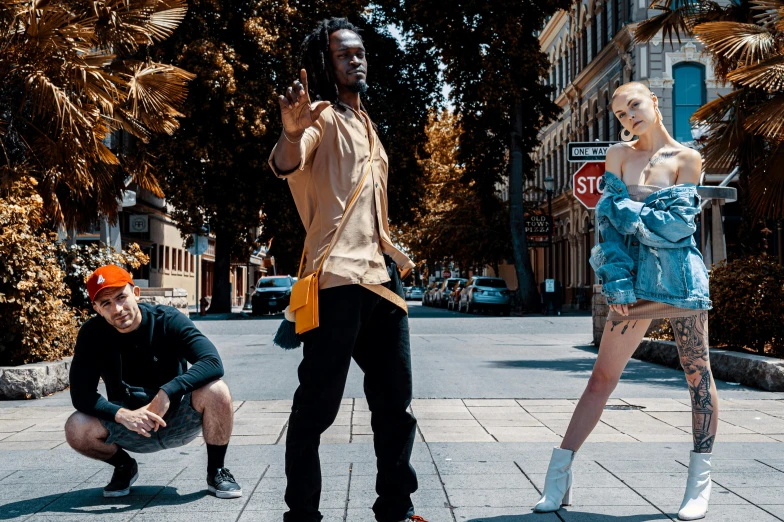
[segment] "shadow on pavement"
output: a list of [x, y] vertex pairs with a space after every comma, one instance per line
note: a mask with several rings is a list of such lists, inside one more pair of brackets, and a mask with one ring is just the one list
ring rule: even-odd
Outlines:
[[[11, 502], [0, 506], [0, 520], [8, 520], [35, 514], [70, 515], [98, 516], [104, 514], [114, 514], [140, 510], [156, 498], [156, 504], [163, 503], [169, 506], [187, 504], [209, 495], [206, 490], [182, 495], [178, 495], [175, 488], [167, 487], [165, 495], [157, 495], [165, 488], [161, 486], [134, 486], [131, 495], [117, 498], [103, 498], [103, 488], [90, 488]], [[162, 518], [166, 515], [162, 513]]]
[[[648, 362], [632, 359], [631, 362], [636, 362], [641, 364], [630, 364], [626, 366], [621, 377], [621, 382], [644, 382], [652, 386], [681, 388], [686, 389], [686, 381], [682, 371]], [[565, 372], [576, 374], [584, 372], [590, 374], [595, 362], [595, 358], [588, 359], [527, 359], [492, 361], [487, 362], [490, 367], [503, 368], [515, 368], [529, 370], [547, 370]], [[743, 386], [730, 385], [720, 379], [714, 379], [718, 390], [754, 390]], [[576, 349], [594, 354], [599, 352], [594, 346], [582, 346], [572, 346]], [[542, 346], [545, 351], [546, 346]]]
[[[557, 513], [567, 520], [572, 520], [572, 516], [579, 517], [579, 520], [598, 520], [614, 522], [648, 522], [654, 520], [670, 520], [661, 514], [655, 514], [645, 515], [641, 514], [633, 515], [621, 515], [617, 516], [605, 514], [593, 514], [589, 511], [585, 512], [572, 512], [571, 517], [568, 511], [561, 510]], [[464, 522], [524, 522], [536, 520], [542, 521], [543, 515], [532, 512], [518, 515], [505, 515], [489, 517], [471, 518]]]

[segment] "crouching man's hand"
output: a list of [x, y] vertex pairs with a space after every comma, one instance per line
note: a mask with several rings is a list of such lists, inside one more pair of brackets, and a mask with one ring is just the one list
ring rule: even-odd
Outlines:
[[161, 427], [166, 427], [166, 424], [162, 417], [153, 412], [148, 410], [149, 405], [136, 410], [130, 410], [122, 408], [115, 414], [115, 421], [123, 425], [128, 429], [146, 437], [150, 437], [150, 431], [157, 431]]

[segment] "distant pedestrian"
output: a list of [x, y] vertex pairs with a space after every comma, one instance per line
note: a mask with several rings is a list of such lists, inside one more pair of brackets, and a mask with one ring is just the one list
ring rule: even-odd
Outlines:
[[[308, 522], [322, 520], [319, 507], [322, 484], [319, 457], [320, 436], [334, 421], [338, 413], [352, 356], [365, 374], [365, 392], [370, 409], [378, 471], [376, 483], [377, 499], [373, 507], [378, 522], [397, 522], [422, 519], [415, 515], [411, 495], [417, 488], [417, 477], [410, 463], [417, 422], [408, 410], [412, 397], [412, 378], [407, 310], [399, 282], [415, 265], [391, 243], [387, 218], [387, 187], [388, 157], [359, 96], [366, 91], [368, 64], [365, 48], [357, 28], [341, 17], [321, 21], [303, 43], [303, 66], [299, 78], [279, 98], [283, 132], [268, 161], [276, 175], [286, 179], [307, 232], [300, 277], [318, 273], [319, 326], [302, 334], [304, 344], [303, 359], [298, 369], [299, 386], [295, 394], [286, 438], [286, 522]], [[311, 103], [309, 84], [319, 101]], [[399, 278], [397, 266], [404, 271]]]
[[[652, 319], [669, 318], [692, 399], [693, 450], [691, 454], [686, 489], [678, 515], [681, 520], [694, 520], [706, 516], [711, 489], [711, 457], [718, 424], [718, 399], [709, 361], [708, 311], [711, 307], [707, 271], [693, 236], [696, 231], [695, 217], [700, 213], [700, 199], [695, 189], [701, 178], [701, 158], [699, 153], [675, 141], [664, 127], [657, 97], [643, 83], [633, 82], [618, 87], [612, 98], [612, 110], [624, 128], [620, 137], [626, 142], [609, 147], [606, 158], [606, 172], [602, 182], [603, 194], [596, 208], [597, 222], [603, 241], [593, 249], [590, 262], [603, 282], [602, 289], [610, 308], [597, 359], [587, 386], [577, 406], [560, 447], [554, 449], [542, 497], [533, 510], [540, 512], [554, 511], [571, 502], [572, 474], [571, 467], [575, 454], [598, 423], [607, 400], [615, 388], [627, 363], [647, 331]], [[646, 470], [645, 455], [640, 453], [639, 470]]]
[[[224, 463], [233, 424], [233, 408], [229, 388], [221, 379], [223, 372], [221, 359], [215, 347], [182, 312], [173, 307], [138, 303], [139, 290], [126, 270], [114, 265], [107, 265], [96, 270], [87, 281], [88, 293], [94, 309], [99, 315], [88, 320], [80, 329], [70, 372], [71, 398], [77, 412], [71, 415], [65, 425], [66, 440], [71, 447], [85, 456], [105, 462], [115, 468], [112, 478], [103, 493], [105, 497], [120, 497], [128, 494], [139, 473], [137, 462], [127, 452], [150, 453], [186, 445], [203, 432], [207, 453], [207, 490], [219, 498], [234, 498], [242, 496], [242, 490]], [[107, 398], [98, 392], [99, 378], [104, 380]]]

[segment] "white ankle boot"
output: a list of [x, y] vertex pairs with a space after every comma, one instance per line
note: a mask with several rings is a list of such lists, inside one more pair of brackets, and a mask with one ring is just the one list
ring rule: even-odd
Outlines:
[[707, 511], [712, 483], [710, 475], [711, 467], [711, 453], [701, 453], [691, 452], [686, 490], [684, 496], [678, 515], [679, 520], [695, 520], [704, 518]]
[[571, 505], [572, 495], [571, 497], [573, 478], [571, 466], [576, 452], [556, 447], [553, 451], [546, 477], [542, 497], [533, 509], [535, 512], [542, 513], [558, 511], [562, 505]]

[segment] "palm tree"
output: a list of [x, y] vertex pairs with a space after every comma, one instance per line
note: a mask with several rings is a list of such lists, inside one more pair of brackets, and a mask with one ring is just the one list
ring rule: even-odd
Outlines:
[[745, 230], [749, 233], [760, 219], [784, 219], [784, 0], [743, 0], [722, 5], [712, 1], [696, 0], [656, 0], [649, 8], [661, 10], [660, 14], [641, 23], [636, 30], [635, 39], [638, 43], [647, 43], [660, 31], [672, 41], [672, 36], [690, 32], [702, 44], [712, 59], [717, 80], [734, 88], [727, 96], [722, 96], [698, 109], [692, 117], [692, 123], [705, 126], [708, 130], [703, 152], [707, 171], [739, 167], [740, 202], [743, 208]]
[[156, 133], [171, 133], [178, 127], [179, 107], [187, 96], [186, 84], [194, 76], [179, 68], [151, 61], [144, 53], [147, 47], [170, 36], [184, 18], [187, 9], [185, 0], [101, 0], [94, 2], [71, 0], [0, 0], [0, 189], [0, 196], [9, 190], [13, 182], [23, 176], [36, 177], [49, 225], [83, 228], [96, 221], [101, 214], [113, 219], [117, 216], [118, 198], [129, 181], [134, 180], [140, 187], [162, 196], [158, 183], [144, 158], [128, 150], [114, 152], [105, 143], [118, 130], [146, 142]]

